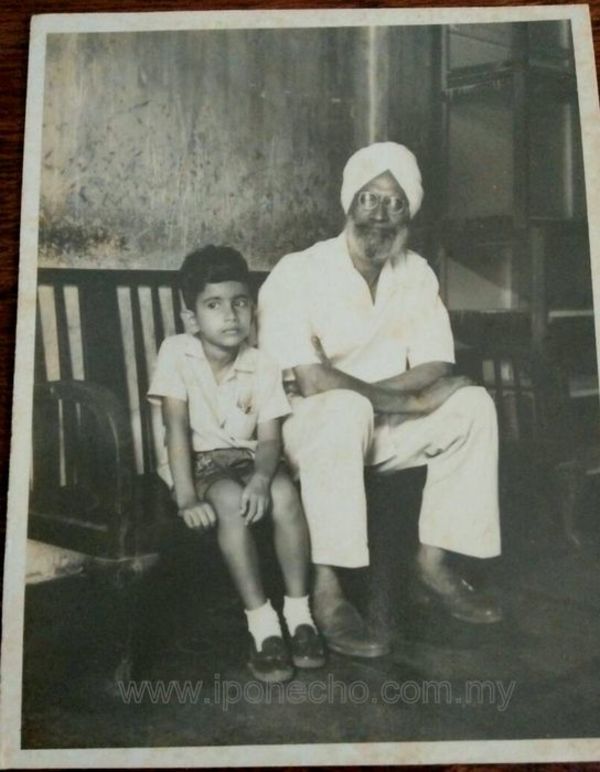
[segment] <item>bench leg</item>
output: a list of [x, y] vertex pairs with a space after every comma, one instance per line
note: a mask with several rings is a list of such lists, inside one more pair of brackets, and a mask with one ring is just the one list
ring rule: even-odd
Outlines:
[[102, 605], [110, 616], [106, 624], [101, 623], [97, 626], [99, 631], [107, 630], [107, 638], [98, 641], [105, 665], [102, 688], [111, 697], [119, 698], [122, 694], [122, 689], [135, 675], [141, 650], [140, 632], [143, 626], [143, 598], [149, 565], [148, 561], [134, 559], [116, 562], [104, 561], [96, 564], [93, 569], [99, 582], [99, 589], [108, 602]]
[[565, 535], [570, 544], [578, 548], [583, 547], [583, 540], [577, 526], [578, 505], [580, 501], [586, 479], [584, 471], [578, 465], [574, 464], [557, 468], [559, 490], [559, 502], [562, 525]]

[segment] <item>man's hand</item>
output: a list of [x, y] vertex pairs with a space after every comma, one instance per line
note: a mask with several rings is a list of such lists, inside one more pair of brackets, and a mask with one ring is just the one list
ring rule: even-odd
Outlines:
[[240, 512], [244, 519], [247, 526], [260, 520], [268, 510], [270, 505], [270, 483], [268, 479], [261, 475], [254, 474], [242, 492]]
[[441, 378], [431, 385], [419, 392], [418, 399], [420, 403], [423, 414], [428, 414], [434, 411], [438, 408], [453, 394], [460, 389], [469, 386], [475, 385], [473, 381], [467, 376], [447, 376]]
[[204, 502], [196, 501], [187, 506], [180, 507], [177, 514], [182, 518], [187, 526], [192, 529], [208, 530], [216, 525], [217, 519], [214, 510], [208, 502]]
[[331, 363], [324, 349], [319, 337], [314, 334], [311, 338], [312, 345], [316, 355], [322, 365], [330, 366]]

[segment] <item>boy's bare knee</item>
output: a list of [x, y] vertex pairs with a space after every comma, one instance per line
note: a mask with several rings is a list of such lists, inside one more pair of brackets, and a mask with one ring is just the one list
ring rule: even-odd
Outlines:
[[271, 493], [273, 516], [275, 519], [280, 518], [287, 518], [294, 517], [301, 513], [301, 507], [299, 494], [295, 485], [287, 473], [283, 472], [278, 472], [274, 478], [271, 485]]
[[217, 481], [210, 486], [206, 496], [207, 501], [212, 505], [220, 519], [231, 517], [233, 515], [239, 515], [242, 489], [237, 483], [231, 480], [222, 479]]

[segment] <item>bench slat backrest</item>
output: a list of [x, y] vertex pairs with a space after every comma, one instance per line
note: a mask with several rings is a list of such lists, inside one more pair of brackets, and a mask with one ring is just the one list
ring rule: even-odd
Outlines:
[[[155, 465], [159, 418], [145, 399], [160, 344], [166, 336], [183, 332], [180, 295], [177, 285], [177, 273], [173, 271], [146, 271], [62, 269], [40, 269], [38, 273], [38, 291], [35, 372], [37, 382], [74, 379], [91, 381], [110, 389], [129, 409], [137, 470], [140, 474], [151, 472]], [[251, 275], [252, 291], [256, 293], [266, 274], [255, 272]]]
[[[159, 413], [145, 399], [159, 347], [164, 337], [184, 331], [181, 319], [181, 300], [175, 271], [59, 269], [40, 269], [38, 273], [38, 307], [35, 370], [36, 382], [76, 379], [94, 382], [111, 390], [128, 409], [137, 471], [145, 474], [155, 468], [159, 446], [162, 442], [162, 424]], [[455, 337], [472, 347], [483, 367], [483, 380], [492, 392], [498, 408], [502, 437], [513, 440], [535, 432], [538, 420], [535, 390], [531, 382], [514, 363], [512, 353], [525, 347], [529, 330], [528, 314], [514, 312], [487, 314], [476, 312], [452, 312], [451, 316]], [[256, 294], [267, 273], [252, 272], [252, 291]]]

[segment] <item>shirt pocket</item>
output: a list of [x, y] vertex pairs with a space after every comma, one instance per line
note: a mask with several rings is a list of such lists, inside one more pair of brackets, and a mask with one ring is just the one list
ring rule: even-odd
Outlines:
[[225, 431], [234, 439], [245, 440], [253, 439], [256, 431], [258, 415], [254, 409], [237, 405], [228, 412], [224, 426]]

